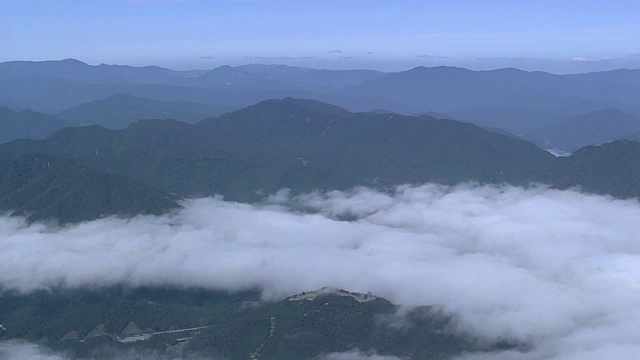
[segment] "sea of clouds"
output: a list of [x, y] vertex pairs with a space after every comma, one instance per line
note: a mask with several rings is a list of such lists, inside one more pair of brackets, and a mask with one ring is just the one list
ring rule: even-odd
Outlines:
[[[261, 288], [265, 300], [276, 300], [297, 293], [328, 286], [373, 293], [401, 305], [411, 306], [435, 304], [456, 318], [461, 329], [490, 340], [511, 339], [532, 345], [528, 350], [461, 357], [465, 360], [506, 359], [510, 360], [640, 358], [640, 203], [636, 200], [626, 200], [539, 187], [527, 188], [469, 185], [450, 187], [429, 184], [421, 186], [402, 186], [384, 193], [362, 188], [344, 192], [315, 193], [292, 197], [283, 191], [260, 205], [239, 204], [212, 198], [185, 201], [183, 211], [164, 216], [142, 216], [130, 219], [103, 219], [65, 227], [26, 224], [21, 218], [0, 217], [0, 287], [27, 292], [56, 285], [65, 287], [126, 285], [183, 286], [230, 290]], [[326, 355], [333, 360], [349, 355], [371, 358], [376, 355], [349, 353]]]

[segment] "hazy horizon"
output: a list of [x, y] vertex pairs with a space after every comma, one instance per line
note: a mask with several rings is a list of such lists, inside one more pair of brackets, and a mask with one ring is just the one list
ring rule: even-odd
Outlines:
[[240, 62], [236, 64], [221, 64], [210, 67], [206, 67], [197, 68], [165, 66], [153, 63], [143, 63], [139, 64], [115, 62], [111, 63], [96, 61], [98, 62], [90, 62], [75, 58], [60, 58], [58, 59], [30, 60], [31, 59], [19, 59], [0, 61], [0, 63], [19, 62], [60, 62], [70, 60], [78, 61], [90, 66], [98, 66], [102, 65], [115, 66], [128, 66], [138, 68], [151, 67], [155, 66], [175, 71], [208, 71], [227, 66], [236, 67], [258, 65], [295, 67], [316, 70], [369, 70], [390, 73], [394, 73], [406, 71], [421, 67], [430, 68], [459, 68], [474, 71], [492, 71], [508, 69], [514, 69], [529, 72], [543, 72], [558, 75], [563, 75], [621, 70], [640, 70], [640, 68], [620, 67], [615, 67], [596, 70], [590, 70], [566, 72], [556, 71], [550, 71], [538, 69], [530, 69], [526, 67], [508, 66], [492, 66], [481, 67], [467, 66], [455, 64], [429, 65], [419, 64], [415, 65], [407, 64], [407, 67], [399, 67], [389, 70], [382, 68], [376, 68], [374, 64], [367, 67], [367, 63], [360, 67], [323, 66], [322, 64], [315, 65], [289, 64], [285, 62], [262, 62], [256, 61]]
[[535, 70], [561, 74], [640, 67], [640, 28], [633, 14], [639, 4], [628, 0], [611, 1], [606, 4], [593, 1], [539, 2], [525, 4], [507, 0], [483, 4], [467, 0], [451, 1], [407, 1], [400, 4], [388, 1], [365, 2], [361, 0], [348, 2], [294, 3], [282, 0], [235, 0], [213, 1], [189, 0], [133, 0], [61, 1], [25, 0], [0, 3], [0, 13], [9, 14], [0, 24], [0, 37], [7, 37], [0, 61], [21, 60], [41, 61], [51, 59], [75, 58], [91, 64], [106, 63], [136, 66], [152, 64], [177, 70], [214, 68], [223, 65], [234, 66], [255, 63], [334, 69], [369, 69], [385, 71], [397, 71], [418, 66], [455, 66], [478, 70], [512, 67], [530, 71]]

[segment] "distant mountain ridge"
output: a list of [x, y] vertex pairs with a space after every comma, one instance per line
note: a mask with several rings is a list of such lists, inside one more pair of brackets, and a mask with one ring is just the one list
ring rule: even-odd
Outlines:
[[[288, 97], [307, 98], [333, 103], [352, 111], [369, 111], [380, 108], [403, 114], [426, 112], [449, 113], [488, 109], [575, 115], [607, 108], [618, 108], [627, 113], [640, 116], [640, 100], [632, 94], [640, 92], [640, 70], [620, 70], [581, 74], [563, 75], [508, 69], [476, 71], [452, 67], [416, 68], [395, 73], [385, 73], [367, 70], [339, 70], [313, 69], [275, 65], [222, 66], [209, 70], [175, 71], [155, 66], [137, 67], [104, 64], [93, 66], [71, 59], [61, 61], [0, 63], [0, 102], [6, 106], [48, 112], [54, 112], [121, 93], [163, 101], [184, 101], [224, 107], [231, 106], [244, 107], [267, 99]], [[487, 123], [483, 125], [497, 127], [519, 134], [524, 131]], [[528, 131], [532, 128], [522, 124]]]
[[4, 107], [0, 107], [0, 143], [11, 141], [17, 139], [29, 138], [30, 139], [42, 139], [65, 127], [79, 126], [72, 122], [64, 120], [54, 116], [39, 113], [27, 110], [15, 111]]
[[610, 195], [620, 198], [635, 198], [640, 199], [640, 141], [618, 140], [598, 146], [588, 146], [575, 152], [569, 157], [561, 158], [551, 171], [556, 186], [562, 189], [576, 187], [588, 192]]
[[465, 181], [524, 184], [530, 181], [542, 181], [543, 169], [553, 156], [530, 143], [484, 130], [469, 124], [426, 117], [412, 117], [389, 114], [351, 113], [341, 108], [316, 101], [289, 99], [264, 101], [251, 107], [192, 125], [171, 120], [138, 122], [123, 130], [113, 131], [94, 126], [64, 130], [43, 141], [21, 141], [0, 146], [0, 157], [11, 158], [25, 152], [42, 152], [134, 178], [180, 196], [196, 196], [220, 194], [231, 200], [256, 201], [282, 188], [290, 188], [295, 191], [344, 189], [357, 185], [380, 187], [408, 183], [435, 181], [446, 183]]
[[186, 122], [193, 123], [208, 117], [217, 116], [236, 109], [232, 107], [223, 108], [195, 103], [181, 102], [167, 102], [148, 99], [125, 94], [116, 94], [104, 99], [82, 104], [59, 113], [58, 117], [83, 125], [98, 125], [112, 129], [119, 129], [124, 128], [134, 122], [144, 119], [173, 119]]
[[531, 131], [523, 135], [524, 138], [532, 141], [542, 147], [561, 150], [571, 152], [583, 147], [590, 145], [598, 145], [607, 142], [613, 141], [640, 129], [640, 118], [623, 112], [618, 109], [604, 109], [598, 111], [574, 116], [566, 120]]
[[103, 64], [94, 66], [75, 59], [64, 59], [66, 60], [37, 62], [29, 61], [15, 61], [0, 63], [0, 79], [10, 79], [30, 77], [60, 78], [74, 81], [105, 82], [139, 85], [147, 84], [210, 87], [229, 85], [264, 83], [264, 84], [299, 86], [310, 82], [318, 86], [346, 86], [375, 78], [382, 75], [382, 72], [370, 70], [342, 70], [338, 71], [330, 70], [256, 64], [233, 67], [226, 65], [209, 70], [196, 70], [178, 71], [155, 66], [134, 67], [132, 66]]
[[640, 89], [640, 70], [620, 70], [629, 76], [620, 76], [618, 71], [570, 75], [557, 75], [541, 72], [530, 72], [514, 69], [501, 69], [486, 71], [474, 71], [462, 68], [441, 66], [432, 68], [420, 67], [396, 73], [389, 73], [356, 86], [345, 89], [344, 93], [358, 96], [381, 97], [413, 106], [420, 105], [426, 110], [438, 112], [464, 111], [485, 108], [521, 109], [561, 113], [576, 113], [593, 111], [608, 107], [619, 107], [626, 111], [637, 112], [640, 108], [636, 94]]

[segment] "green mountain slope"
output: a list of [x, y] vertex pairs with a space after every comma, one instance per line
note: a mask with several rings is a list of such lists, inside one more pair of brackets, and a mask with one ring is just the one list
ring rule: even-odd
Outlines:
[[217, 355], [229, 360], [254, 358], [285, 360], [310, 359], [326, 353], [350, 351], [356, 349], [415, 359], [447, 359], [467, 351], [484, 351], [507, 346], [506, 344], [484, 345], [472, 337], [453, 330], [452, 320], [434, 308], [426, 306], [415, 309], [405, 315], [395, 315], [399, 308], [383, 298], [337, 290], [324, 290], [299, 295], [275, 302], [260, 302], [256, 292], [230, 294], [200, 290], [170, 290], [143, 288], [131, 289], [111, 288], [98, 291], [82, 290], [60, 290], [38, 292], [28, 295], [10, 293], [0, 297], [0, 319], [6, 328], [3, 338], [19, 338], [38, 342], [64, 351], [72, 357], [105, 357], [109, 352], [138, 350], [154, 354], [154, 358], [197, 357], [206, 359]]
[[114, 174], [101, 173], [94, 170], [69, 161], [59, 159], [49, 155], [39, 154], [28, 154], [16, 159], [0, 164], [0, 209], [10, 212], [14, 215], [26, 216], [29, 221], [44, 220], [56, 220], [63, 223], [84, 221], [110, 215], [131, 216], [139, 214], [160, 214], [170, 209], [177, 208], [174, 197], [133, 180]]
[[599, 146], [589, 146], [579, 150], [568, 157], [560, 159], [551, 172], [557, 187], [562, 188], [579, 187], [588, 192], [611, 195], [620, 198], [640, 197], [640, 142], [624, 140], [619, 140]]
[[208, 131], [215, 143], [230, 151], [253, 148], [257, 151], [264, 151], [291, 155], [300, 159], [307, 166], [329, 167], [355, 181], [352, 185], [388, 185], [400, 183], [434, 181], [449, 183], [464, 181], [523, 183], [543, 180], [537, 176], [552, 157], [530, 143], [484, 130], [472, 125], [450, 120], [441, 120], [426, 116], [414, 117], [389, 114], [363, 113], [348, 113], [343, 109], [314, 101], [289, 99], [272, 100], [198, 124], [203, 132]]
[[65, 127], [78, 126], [73, 123], [56, 117], [26, 110], [16, 112], [4, 107], [0, 107], [0, 143], [8, 142], [13, 140], [26, 138], [31, 139], [42, 139]]
[[469, 124], [426, 117], [408, 117], [388, 114], [352, 113], [340, 108], [315, 101], [289, 99], [272, 100], [214, 119], [209, 119], [194, 125], [172, 121], [141, 121], [123, 130], [115, 131], [97, 127], [66, 129], [43, 141], [16, 142], [0, 147], [0, 158], [13, 158], [21, 153], [37, 151], [75, 160], [87, 165], [135, 178], [181, 196], [196, 196], [221, 194], [231, 200], [254, 201], [284, 187], [299, 191], [344, 188], [360, 185], [379, 187], [408, 183], [432, 181], [451, 183], [466, 181], [524, 184], [530, 181], [543, 181], [543, 171], [554, 156], [527, 142], [487, 131]]
[[[607, 145], [584, 149], [567, 158], [557, 158], [528, 142], [464, 123], [425, 116], [413, 117], [390, 114], [352, 113], [338, 107], [315, 101], [288, 99], [270, 100], [217, 118], [207, 119], [193, 125], [173, 120], [148, 120], [137, 122], [123, 130], [110, 130], [97, 126], [64, 129], [44, 140], [22, 140], [0, 145], [0, 160], [9, 161], [17, 159], [26, 154], [45, 154], [77, 162], [89, 169], [116, 174], [182, 197], [222, 195], [228, 200], [247, 202], [259, 201], [283, 188], [290, 188], [294, 193], [321, 190], [344, 189], [359, 185], [382, 189], [399, 184], [433, 182], [452, 184], [472, 181], [491, 184], [505, 183], [519, 185], [539, 182], [562, 188], [582, 185], [585, 191], [623, 197], [636, 196], [640, 191], [640, 175], [635, 173], [633, 165], [640, 157], [635, 151], [609, 151]], [[144, 206], [132, 206], [131, 215], [144, 210]]]

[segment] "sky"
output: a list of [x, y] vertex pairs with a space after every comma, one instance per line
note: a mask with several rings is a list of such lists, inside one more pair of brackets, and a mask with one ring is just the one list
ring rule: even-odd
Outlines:
[[155, 64], [176, 69], [211, 68], [225, 64], [270, 63], [339, 69], [362, 68], [394, 71], [419, 66], [451, 65], [479, 69], [509, 67], [565, 73], [618, 68], [640, 68], [640, 2], [633, 0], [594, 1], [590, 0], [539, 1], [505, 0], [325, 0], [321, 1], [273, 0], [0, 0], [0, 61], [76, 58], [91, 64], [110, 63], [137, 65]]

